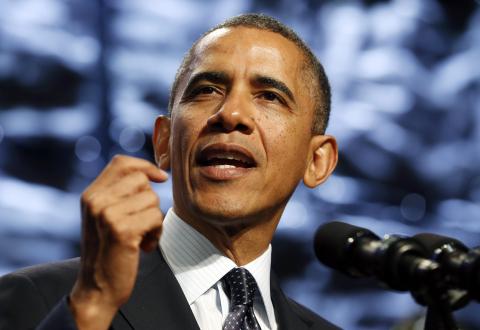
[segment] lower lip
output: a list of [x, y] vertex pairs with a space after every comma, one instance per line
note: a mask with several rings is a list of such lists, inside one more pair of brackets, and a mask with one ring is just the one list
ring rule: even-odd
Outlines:
[[200, 173], [211, 180], [220, 181], [230, 180], [242, 177], [249, 173], [253, 168], [233, 167], [206, 166], [202, 166], [200, 169]]

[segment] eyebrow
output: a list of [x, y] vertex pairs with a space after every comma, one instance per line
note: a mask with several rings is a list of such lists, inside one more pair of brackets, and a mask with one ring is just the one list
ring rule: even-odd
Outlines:
[[265, 87], [268, 87], [276, 89], [282, 92], [287, 95], [287, 96], [291, 101], [295, 103], [295, 99], [292, 92], [291, 91], [287, 86], [285, 83], [274, 78], [268, 76], [256, 75], [253, 80], [255, 84]]
[[[184, 94], [188, 95], [193, 87], [201, 81], [206, 81], [218, 84], [227, 85], [229, 84], [231, 80], [228, 74], [224, 72], [220, 71], [202, 71], [204, 72], [199, 72], [193, 75], [188, 82]], [[252, 81], [257, 85], [264, 87], [274, 88], [284, 93], [291, 101], [295, 103], [295, 99], [291, 91], [286, 84], [281, 81], [269, 76], [255, 75]]]
[[188, 94], [194, 86], [200, 82], [201, 81], [207, 81], [212, 83], [226, 85], [229, 83], [230, 79], [228, 75], [224, 72], [216, 71], [203, 71], [205, 72], [200, 72], [193, 75], [188, 82], [187, 86], [184, 93]]

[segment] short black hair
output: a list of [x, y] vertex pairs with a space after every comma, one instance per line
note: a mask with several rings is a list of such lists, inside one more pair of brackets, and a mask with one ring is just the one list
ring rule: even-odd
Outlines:
[[180, 66], [177, 71], [170, 95], [168, 107], [168, 112], [171, 113], [180, 82], [191, 64], [194, 57], [194, 51], [199, 42], [207, 35], [216, 30], [224, 28], [237, 27], [242, 27], [253, 28], [278, 33], [295, 44], [303, 53], [306, 59], [306, 64], [304, 68], [308, 81], [307, 86], [313, 85], [312, 89], [314, 100], [314, 121], [312, 127], [312, 134], [323, 134], [328, 124], [330, 114], [331, 102], [331, 91], [329, 82], [323, 67], [320, 62], [303, 40], [290, 28], [279, 21], [269, 16], [262, 14], [243, 14], [229, 19], [217, 25], [206, 32], [193, 44], [184, 57]]

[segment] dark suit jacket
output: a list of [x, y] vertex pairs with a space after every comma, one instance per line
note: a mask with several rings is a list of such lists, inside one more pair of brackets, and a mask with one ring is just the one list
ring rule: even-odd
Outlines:
[[[65, 297], [70, 291], [75, 281], [79, 267], [79, 258], [61, 262], [30, 267], [5, 276], [0, 279], [0, 330], [14, 330], [33, 329], [45, 318], [49, 324], [44, 328], [53, 329], [63, 329], [62, 322], [67, 322], [72, 320], [68, 310]], [[129, 300], [119, 311], [115, 317], [112, 324], [113, 329], [146, 329], [178, 330], [199, 329], [194, 316], [175, 277], [159, 251], [142, 255], [141, 263], [134, 290]], [[271, 285], [271, 296], [280, 329], [298, 330], [307, 329], [316, 329], [329, 330], [338, 328], [329, 323], [304, 307], [298, 304], [284, 295], [277, 282], [273, 279]]]

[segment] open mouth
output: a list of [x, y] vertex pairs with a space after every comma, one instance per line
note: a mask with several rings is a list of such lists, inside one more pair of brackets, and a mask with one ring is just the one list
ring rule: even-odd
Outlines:
[[220, 169], [251, 168], [256, 167], [256, 161], [250, 152], [244, 148], [236, 145], [220, 144], [213, 144], [202, 149], [197, 155], [197, 164], [202, 167], [214, 167]]

